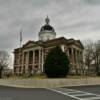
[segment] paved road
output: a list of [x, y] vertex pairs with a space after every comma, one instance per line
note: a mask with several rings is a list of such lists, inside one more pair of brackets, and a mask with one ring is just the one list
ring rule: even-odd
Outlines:
[[48, 89], [36, 88], [38, 89], [30, 89], [18, 88], [14, 88], [10, 87], [0, 86], [0, 100], [100, 100], [100, 87], [99, 85], [97, 86], [86, 86], [82, 87], [84, 86], [78, 87], [66, 87], [62, 88]]
[[92, 85], [94, 86], [90, 85], [92, 86], [82, 86], [70, 87], [66, 87], [66, 88], [78, 90], [86, 92], [91, 92], [95, 94], [99, 94], [100, 96], [100, 85]]
[[68, 98], [68, 100], [69, 100], [75, 100], [70, 98], [71, 97], [66, 97], [67, 96], [54, 92], [50, 91], [52, 90], [44, 89], [41, 88], [40, 90], [39, 88], [35, 89], [31, 89], [17, 88], [8, 87], [0, 86], [0, 100], [67, 100], [67, 99]]
[[96, 85], [94, 86], [83, 86], [71, 87], [67, 87], [61, 88], [51, 89], [51, 90], [56, 92], [59, 93], [60, 93], [67, 96], [74, 98], [76, 100], [100, 100], [100, 85]]

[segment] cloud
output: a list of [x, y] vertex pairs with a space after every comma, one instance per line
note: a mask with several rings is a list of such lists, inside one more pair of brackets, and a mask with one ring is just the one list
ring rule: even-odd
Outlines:
[[48, 15], [50, 18], [50, 23], [54, 28], [57, 34], [57, 37], [61, 36], [65, 36], [67, 38], [72, 38], [84, 40], [90, 38], [88, 39], [95, 40], [100, 40], [100, 12], [99, 14], [100, 8], [100, 0], [62, 0], [64, 1], [58, 0], [14, 0], [0, 0], [0, 50], [3, 49], [7, 50], [11, 52], [12, 52], [14, 48], [19, 47], [19, 33], [21, 28], [23, 28], [23, 43], [25, 43], [29, 40], [38, 40], [38, 33], [40, 30], [40, 29], [45, 22], [44, 21], [45, 17]]
[[99, 6], [100, 4], [100, 0], [83, 0], [85, 4], [93, 6]]

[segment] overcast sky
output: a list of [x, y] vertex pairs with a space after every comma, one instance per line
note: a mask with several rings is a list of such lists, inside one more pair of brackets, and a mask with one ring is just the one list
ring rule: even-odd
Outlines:
[[63, 36], [67, 38], [73, 38], [83, 40], [90, 39], [95, 41], [96, 40], [100, 40], [100, 0], [0, 0], [0, 50], [2, 49], [7, 50], [10, 52], [12, 52], [14, 48], [19, 47], [19, 35], [21, 27], [23, 30], [23, 43], [27, 42], [29, 40], [38, 40], [38, 33], [40, 30], [41, 26], [45, 24], [44, 20], [46, 17], [48, 15], [50, 19], [50, 23], [54, 28], [58, 37]]

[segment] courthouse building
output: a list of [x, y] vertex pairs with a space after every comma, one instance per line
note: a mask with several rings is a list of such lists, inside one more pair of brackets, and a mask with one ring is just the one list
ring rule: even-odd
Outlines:
[[39, 34], [38, 32], [39, 39], [38, 41], [30, 40], [23, 45], [21, 46], [23, 47], [14, 49], [14, 73], [17, 74], [25, 74], [29, 73], [33, 74], [36, 73], [40, 73], [44, 72], [44, 68], [43, 66], [45, 62], [46, 57], [48, 53], [53, 48], [57, 46], [61, 47], [62, 51], [65, 52], [68, 57], [70, 61], [70, 74], [76, 74], [81, 72], [82, 68], [81, 64], [83, 57], [83, 50], [84, 48], [81, 42], [79, 41], [81, 40], [77, 40], [70, 38], [72, 39], [67, 39], [64, 37], [62, 37], [56, 38], [57, 33], [55, 32], [54, 28], [50, 25], [50, 21], [48, 17], [45, 20], [45, 25], [41, 27]]

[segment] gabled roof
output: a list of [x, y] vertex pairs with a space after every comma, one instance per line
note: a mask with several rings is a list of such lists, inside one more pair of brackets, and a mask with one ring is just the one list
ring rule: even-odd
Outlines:
[[80, 40], [76, 40], [80, 45], [84, 50], [84, 47], [81, 41]]
[[43, 44], [45, 47], [50, 46], [56, 45], [65, 44], [67, 43], [67, 39], [63, 37], [59, 37], [61, 38], [57, 38], [49, 40], [45, 42], [43, 42]]
[[22, 47], [25, 47], [29, 45], [29, 44], [34, 45], [32, 44], [36, 44], [36, 42], [29, 40], [29, 41], [25, 43]]
[[[81, 42], [80, 40], [74, 40], [73, 38], [69, 39], [67, 39], [64, 37], [60, 37], [58, 38], [52, 39], [45, 42], [39, 41], [31, 41], [31, 40], [26, 43], [22, 46], [22, 49], [29, 48], [36, 46], [41, 46], [46, 48], [47, 47], [54, 46], [58, 46], [62, 44], [71, 45], [75, 45], [79, 47], [80, 48], [84, 49], [84, 47]], [[16, 52], [20, 49], [18, 48], [13, 51], [17, 51]]]
[[37, 46], [41, 46], [40, 45], [37, 41], [28, 41], [27, 43], [22, 46], [22, 49], [35, 47]]
[[72, 39], [68, 39], [67, 45], [73, 44], [83, 49], [84, 49], [84, 47], [80, 40], [75, 40], [71, 38]]
[[67, 39], [64, 37], [60, 37], [55, 39], [49, 40], [43, 43], [43, 44], [45, 47], [57, 45], [64, 44], [68, 45], [73, 44], [83, 49], [84, 49], [84, 47], [81, 42], [80, 40], [74, 40], [73, 38], [69, 39]]

